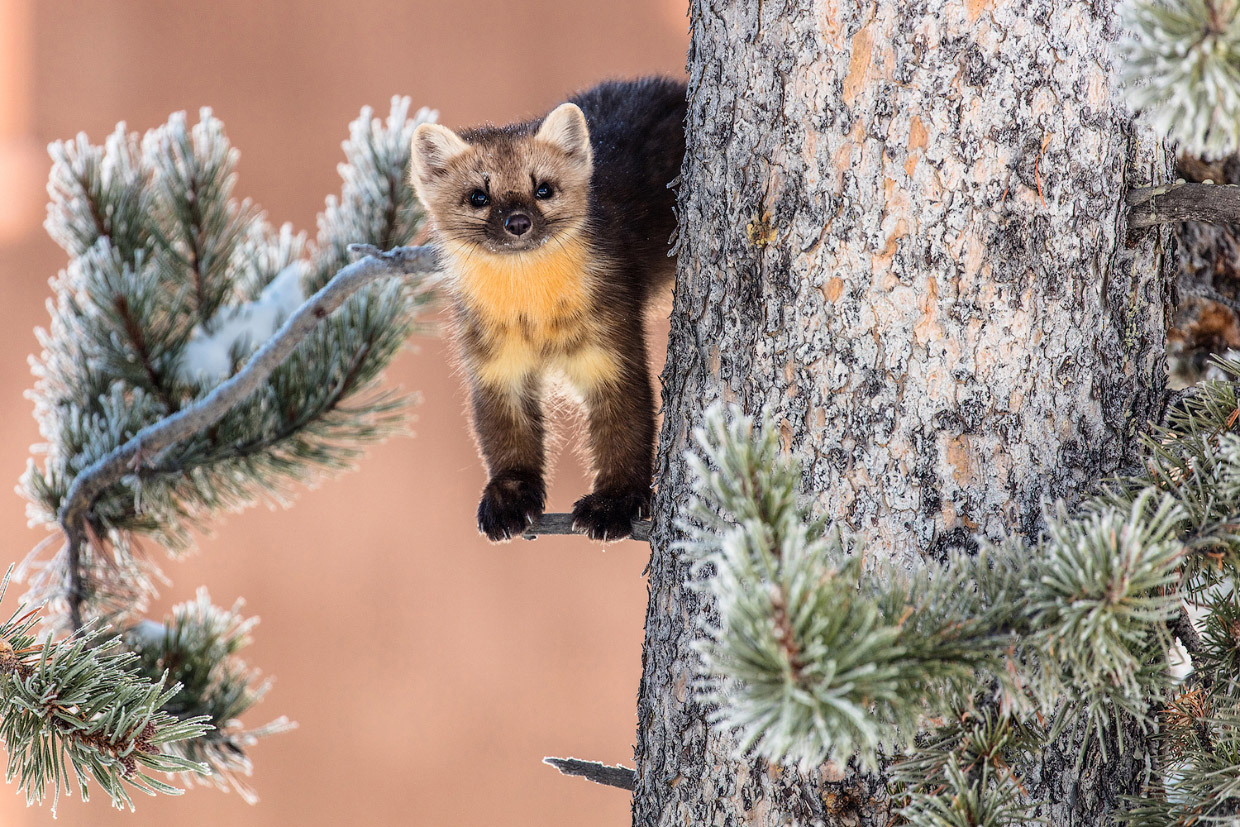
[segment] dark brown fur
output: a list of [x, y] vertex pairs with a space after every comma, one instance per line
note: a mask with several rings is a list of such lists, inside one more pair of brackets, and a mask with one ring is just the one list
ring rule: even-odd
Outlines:
[[[654, 440], [654, 400], [648, 370], [642, 319], [651, 294], [675, 273], [667, 245], [675, 226], [670, 182], [678, 175], [683, 154], [684, 85], [667, 79], [604, 83], [569, 100], [580, 112], [562, 106], [546, 118], [503, 127], [482, 127], [456, 135], [440, 127], [422, 127], [414, 139], [414, 180], [447, 255], [463, 360], [470, 378], [474, 428], [490, 477], [478, 509], [479, 529], [494, 541], [512, 537], [541, 515], [545, 504], [544, 468], [543, 377], [548, 370], [560, 370], [584, 397], [596, 476], [592, 492], [578, 500], [573, 509], [574, 522], [596, 540], [628, 536], [632, 520], [648, 513]], [[531, 226], [518, 237], [505, 228], [526, 218]], [[479, 192], [485, 194], [485, 208], [469, 200]], [[537, 194], [544, 183], [552, 194]]]

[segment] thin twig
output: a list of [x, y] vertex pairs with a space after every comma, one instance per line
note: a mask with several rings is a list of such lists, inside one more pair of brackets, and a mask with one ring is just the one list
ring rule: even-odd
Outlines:
[[1161, 224], [1188, 221], [1199, 221], [1214, 224], [1240, 224], [1240, 186], [1196, 183], [1176, 183], [1155, 187], [1135, 188], [1129, 191], [1126, 198], [1129, 209], [1128, 226], [1132, 230]]
[[[572, 515], [567, 513], [547, 513], [542, 515], [539, 521], [528, 527], [522, 535], [523, 539], [531, 540], [535, 539], [540, 535], [553, 535], [584, 534], [586, 532], [574, 529]], [[627, 538], [642, 542], [649, 542], [651, 520], [635, 520], [632, 524], [632, 534]]]
[[590, 762], [572, 758], [544, 757], [543, 762], [559, 770], [562, 774], [581, 777], [596, 783], [633, 791], [635, 786], [635, 770], [618, 765], [613, 767], [597, 762]]
[[1199, 285], [1179, 285], [1178, 288], [1181, 295], [1194, 297], [1211, 301], [1223, 305], [1240, 319], [1240, 301], [1226, 296], [1209, 286], [1201, 284]]
[[157, 463], [160, 452], [212, 425], [262, 386], [272, 372], [292, 354], [303, 339], [324, 319], [360, 288], [382, 278], [431, 273], [439, 268], [438, 254], [432, 246], [399, 247], [385, 253], [372, 245], [350, 245], [350, 252], [364, 257], [341, 269], [325, 286], [299, 307], [234, 376], [214, 388], [209, 394], [178, 412], [142, 429], [127, 442], [76, 475], [57, 515], [67, 540], [69, 615], [74, 629], [82, 627], [81, 604], [84, 597], [81, 566], [81, 546], [87, 539], [87, 525], [94, 502], [104, 491], [143, 464]]

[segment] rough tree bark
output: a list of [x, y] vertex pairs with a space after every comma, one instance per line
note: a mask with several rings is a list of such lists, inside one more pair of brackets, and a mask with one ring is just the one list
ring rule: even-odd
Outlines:
[[[947, 550], [1010, 530], [1035, 534], [1045, 499], [1076, 500], [1093, 482], [1133, 461], [1138, 430], [1158, 416], [1164, 385], [1163, 357], [1169, 296], [1153, 231], [1129, 238], [1122, 209], [1127, 188], [1165, 181], [1169, 158], [1150, 137], [1134, 131], [1113, 87], [1109, 45], [1116, 33], [1110, 0], [963, 0], [959, 2], [827, 0], [693, 1], [687, 150], [681, 191], [680, 262], [667, 365], [637, 750], [634, 825], [885, 824], [887, 803], [881, 782], [829, 766], [804, 775], [733, 756], [730, 739], [709, 730], [692, 694], [694, 624], [710, 607], [687, 586], [688, 570], [671, 546], [688, 483], [682, 452], [706, 402], [721, 397], [775, 417], [788, 449], [804, 460], [804, 487], [821, 509], [865, 540], [870, 553], [894, 555], [911, 565], [936, 564]], [[1100, 824], [1122, 794], [1138, 792], [1145, 766], [1141, 739], [1126, 739], [1126, 753], [1073, 769], [1074, 755], [1054, 748], [1021, 780], [1051, 824]]]

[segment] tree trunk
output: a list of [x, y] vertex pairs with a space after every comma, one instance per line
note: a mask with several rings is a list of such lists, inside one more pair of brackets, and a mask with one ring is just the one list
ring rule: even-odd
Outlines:
[[[771, 416], [804, 467], [804, 490], [822, 511], [864, 540], [869, 553], [895, 556], [914, 566], [1010, 530], [1035, 535], [1046, 499], [1076, 500], [1099, 478], [1123, 470], [1136, 457], [1136, 433], [1159, 414], [1164, 382], [1163, 354], [1169, 295], [1154, 234], [1128, 240], [1122, 208], [1124, 189], [1166, 178], [1169, 160], [1150, 136], [1134, 131], [1113, 87], [1109, 44], [1115, 33], [1110, 0], [976, 0], [939, 4], [901, 0], [761, 0], [755, 3], [696, 0], [692, 3], [688, 137], [680, 199], [679, 271], [667, 366], [638, 735], [634, 825], [886, 824], [888, 804], [882, 781], [827, 767], [804, 774], [733, 756], [729, 737], [710, 730], [693, 695], [696, 624], [712, 610], [688, 585], [688, 567], [673, 551], [674, 521], [688, 493], [684, 450], [707, 402], [719, 397]], [[1120, 793], [1136, 793], [1143, 780], [1143, 741], [1125, 736], [1125, 755], [1074, 767], [1075, 754], [1053, 750], [1021, 780], [1050, 824], [1100, 824]]]

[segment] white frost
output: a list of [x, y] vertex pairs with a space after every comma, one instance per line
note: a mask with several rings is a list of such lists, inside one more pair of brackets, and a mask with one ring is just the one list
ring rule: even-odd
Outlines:
[[287, 317], [305, 301], [302, 283], [306, 268], [303, 262], [294, 262], [279, 272], [255, 301], [235, 306], [222, 307], [206, 326], [200, 324], [193, 330], [178, 366], [178, 378], [184, 382], [208, 386], [219, 384], [231, 375], [234, 353], [251, 350], [270, 338]]

